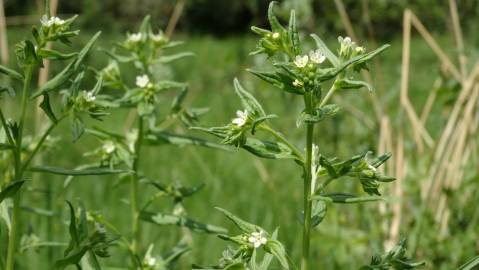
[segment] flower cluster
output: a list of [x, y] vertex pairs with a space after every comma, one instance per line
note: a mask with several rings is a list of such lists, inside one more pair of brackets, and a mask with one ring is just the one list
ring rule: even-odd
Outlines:
[[61, 26], [65, 24], [65, 20], [63, 20], [59, 18], [54, 16], [49, 18], [48, 19], [45, 15], [40, 21], [43, 27], [50, 28], [48, 27], [57, 26]]
[[352, 41], [350, 37], [344, 37], [339, 36], [338, 39], [340, 46], [339, 55], [344, 58], [346, 59], [350, 57], [364, 53], [365, 50], [364, 47], [359, 46], [353, 41]]
[[315, 81], [317, 76], [317, 72], [319, 68], [319, 65], [323, 63], [327, 58], [322, 54], [320, 50], [311, 50], [308, 54], [302, 55], [298, 55], [295, 57], [293, 62], [298, 74], [297, 78], [292, 82], [292, 85], [297, 88], [301, 88], [305, 86], [311, 88], [315, 85]]

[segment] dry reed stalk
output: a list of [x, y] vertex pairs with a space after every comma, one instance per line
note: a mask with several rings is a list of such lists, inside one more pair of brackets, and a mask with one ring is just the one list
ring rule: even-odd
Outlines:
[[467, 60], [464, 53], [464, 44], [462, 32], [459, 20], [457, 5], [456, 0], [449, 0], [450, 12], [453, 26], [453, 30], [456, 42], [458, 53], [458, 59], [459, 61], [462, 78], [465, 79], [467, 70], [466, 69], [467, 64]]
[[440, 78], [436, 79], [433, 85], [433, 87], [429, 94], [425, 104], [421, 113], [420, 120], [422, 125], [425, 126], [429, 117], [432, 107], [437, 96], [437, 93], [440, 86], [442, 80]]
[[179, 19], [182, 13], [186, 3], [186, 0], [178, 0], [176, 4], [170, 19], [167, 26], [165, 33], [167, 37], [171, 37], [175, 29]]
[[436, 180], [436, 176], [440, 167], [443, 162], [444, 157], [446, 157], [445, 152], [447, 146], [451, 147], [450, 140], [451, 135], [455, 128], [457, 124], [458, 118], [464, 106], [463, 104], [470, 95], [477, 75], [479, 74], [479, 60], [472, 71], [469, 75], [465, 80], [463, 84], [463, 88], [460, 93], [454, 105], [447, 122], [438, 142], [435, 153], [434, 152], [433, 162], [430, 168], [429, 173], [428, 181], [425, 186], [422, 193], [422, 199], [425, 200], [429, 196], [432, 189]]
[[443, 63], [446, 69], [449, 70], [456, 80], [461, 81], [462, 78], [460, 73], [453, 63], [441, 48], [436, 41], [413, 12], [409, 10], [406, 11], [411, 14], [410, 15], [411, 22], [412, 24], [423, 38], [429, 46]]
[[3, 0], [0, 0], [0, 52], [1, 62], [3, 65], [7, 65], [9, 61], [9, 54], [8, 41], [6, 23]]

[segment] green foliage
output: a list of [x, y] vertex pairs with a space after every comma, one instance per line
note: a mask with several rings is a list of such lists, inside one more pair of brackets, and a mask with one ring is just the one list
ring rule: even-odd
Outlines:
[[395, 247], [388, 252], [382, 255], [375, 255], [372, 257], [370, 265], [361, 267], [360, 270], [384, 270], [393, 269], [398, 270], [411, 269], [415, 269], [420, 268], [425, 265], [425, 262], [415, 262], [410, 259], [406, 257], [405, 240], [401, 240]]

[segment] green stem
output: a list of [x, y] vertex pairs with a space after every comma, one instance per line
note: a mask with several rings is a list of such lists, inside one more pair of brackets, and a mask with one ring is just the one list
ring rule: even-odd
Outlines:
[[61, 118], [57, 121], [59, 122], [52, 123], [44, 133], [37, 144], [32, 152], [25, 162], [24, 162], [22, 167], [22, 171], [26, 171], [28, 168], [28, 167], [32, 161], [35, 157], [38, 152], [45, 141], [50, 134], [58, 124], [64, 117]]
[[130, 198], [131, 210], [132, 234], [131, 249], [134, 254], [138, 253], [138, 248], [140, 244], [141, 238], [141, 233], [139, 221], [138, 193], [139, 177], [139, 168], [142, 144], [143, 131], [144, 127], [143, 118], [139, 116], [138, 129], [138, 135], [137, 139], [135, 143], [135, 148], [133, 164], [133, 173], [131, 178], [130, 187]]
[[280, 133], [274, 130], [267, 125], [263, 124], [262, 124], [258, 126], [258, 128], [267, 132], [274, 136], [277, 139], [281, 142], [283, 143], [290, 148], [294, 155], [298, 157], [304, 165], [305, 159], [302, 153], [292, 144]]
[[[307, 131], [306, 138], [306, 161], [304, 167], [304, 192], [303, 196], [304, 208], [303, 236], [302, 249], [301, 270], [308, 270], [309, 268], [310, 239], [311, 223], [311, 213], [312, 209], [311, 192], [311, 186], [312, 176], [311, 172], [312, 154], [313, 140], [314, 128], [314, 124], [306, 124]], [[305, 104], [307, 113], [313, 113], [313, 95], [309, 92], [305, 94]]]
[[[15, 175], [15, 181], [21, 181], [23, 177], [23, 172], [21, 164], [21, 156], [22, 144], [23, 130], [27, 105], [28, 98], [28, 94], [33, 70], [33, 66], [30, 65], [26, 67], [24, 81], [22, 96], [21, 107], [21, 112], [19, 122], [18, 134], [16, 140], [16, 147], [14, 151]], [[13, 199], [13, 211], [12, 216], [11, 229], [9, 237], [7, 257], [6, 270], [13, 270], [14, 268], [15, 257], [16, 247], [18, 236], [17, 230], [21, 226], [20, 221], [20, 196], [21, 192], [17, 192]]]

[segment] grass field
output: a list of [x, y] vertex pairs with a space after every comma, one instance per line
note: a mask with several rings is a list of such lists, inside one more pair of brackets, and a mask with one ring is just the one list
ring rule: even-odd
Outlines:
[[[293, 258], [299, 257], [301, 242], [298, 215], [302, 208], [302, 187], [301, 176], [291, 162], [260, 160], [241, 150], [221, 151], [189, 146], [179, 150], [173, 146], [165, 145], [146, 150], [142, 171], [162, 182], [180, 181], [194, 185], [202, 182], [207, 185], [199, 194], [185, 201], [187, 208], [194, 218], [235, 230], [213, 207], [220, 206], [271, 231], [280, 226], [279, 238], [284, 242]], [[211, 107], [210, 111], [201, 119], [201, 126], [219, 126], [230, 121], [240, 104], [233, 92], [233, 78], [237, 77], [260, 100], [264, 100], [265, 109], [282, 117], [286, 127], [272, 120], [272, 125], [284, 132], [293, 128], [300, 109], [299, 101], [274, 90], [244, 70], [263, 62], [264, 58], [247, 55], [254, 49], [256, 40], [253, 36], [218, 38], [203, 36], [184, 37], [180, 33], [177, 38], [186, 41], [180, 49], [193, 52], [196, 56], [178, 61], [169, 68], [157, 71], [165, 76], [188, 82], [191, 92], [188, 103], [195, 107]], [[40, 214], [23, 210], [22, 232], [29, 232], [43, 239], [49, 234], [54, 237], [48, 241], [67, 242], [68, 233], [66, 200], [74, 201], [80, 197], [87, 209], [98, 212], [125, 234], [129, 229], [128, 185], [116, 177], [77, 177], [65, 188], [63, 178], [44, 174], [36, 174], [28, 185], [29, 197], [23, 201], [23, 205], [46, 210]], [[336, 205], [328, 209], [329, 215], [312, 236], [312, 259], [325, 269], [352, 269], [369, 262], [371, 255], [383, 250], [384, 234], [380, 220], [389, 216], [380, 214], [375, 203], [345, 207]], [[336, 119], [326, 122], [319, 127], [316, 139], [323, 153], [345, 157], [377, 148], [379, 134], [378, 125], [366, 89], [343, 94], [339, 102], [353, 104], [365, 113], [359, 115], [349, 111], [342, 111]], [[371, 67], [375, 86], [383, 107], [393, 120], [399, 122], [398, 105], [402, 45], [400, 38], [389, 41], [391, 48], [379, 57], [377, 63]], [[434, 81], [438, 76], [438, 61], [422, 40], [414, 37], [412, 44], [410, 95], [414, 105], [424, 104]], [[445, 239], [426, 241], [419, 247], [418, 258], [429, 262], [428, 269], [451, 269], [479, 251], [479, 242], [470, 239], [460, 251], [451, 245], [458, 242]], [[93, 161], [81, 155], [98, 145], [94, 138], [86, 136], [74, 144], [68, 139], [69, 126], [63, 125], [54, 133], [63, 137], [50, 152], [41, 157], [41, 163], [69, 168]], [[205, 264], [214, 263], [226, 244], [214, 236], [192, 233], [193, 250], [181, 260], [181, 269], [187, 269], [191, 263]], [[156, 243], [156, 251], [163, 252], [178, 242], [179, 229], [143, 224], [143, 237]], [[405, 189], [404, 204], [413, 205], [400, 234], [408, 236], [417, 216], [415, 203], [419, 203], [418, 178], [399, 179]], [[445, 120], [449, 98], [455, 93], [445, 92], [438, 100], [438, 106], [434, 106], [428, 126], [433, 134]], [[124, 112], [105, 117], [105, 122], [88, 121], [91, 126], [99, 125], [117, 130], [128, 129], [128, 115]], [[47, 269], [48, 249], [28, 250], [21, 263], [35, 261], [39, 269]], [[121, 267], [127, 256], [113, 247], [111, 257], [105, 261], [105, 265]], [[95, 51], [87, 63], [99, 69], [107, 63], [107, 57]], [[28, 33], [26, 29], [17, 28], [9, 30], [9, 44], [14, 44]], [[124, 37], [117, 33], [104, 33], [96, 47], [108, 47], [108, 40], [119, 40]], [[449, 54], [454, 52], [453, 45], [448, 37], [440, 36], [439, 41]], [[172, 207], [167, 200], [159, 200], [152, 208], [162, 212]], [[407, 161], [413, 171], [427, 161], [412, 159]], [[181, 133], [203, 135], [176, 125], [173, 129]], [[292, 139], [300, 145], [303, 139], [300, 131], [295, 131]], [[29, 118], [27, 129], [31, 131], [41, 124]], [[336, 36], [322, 34], [329, 44], [336, 43]], [[61, 257], [62, 247], [53, 249], [53, 258]], [[45, 191], [51, 187], [53, 201], [48, 201]], [[85, 40], [94, 33], [84, 32], [78, 39]], [[16, 113], [16, 106], [4, 105], [7, 111]], [[347, 181], [335, 184], [352, 188], [356, 187]], [[144, 199], [155, 192], [145, 187]], [[414, 150], [414, 145], [408, 141], [405, 149]], [[58, 71], [61, 67], [54, 66], [52, 72]], [[137, 74], [127, 74], [133, 80]], [[399, 198], [389, 197], [392, 202]], [[363, 44], [369, 49], [373, 45]], [[216, 138], [204, 136], [212, 141]]]

